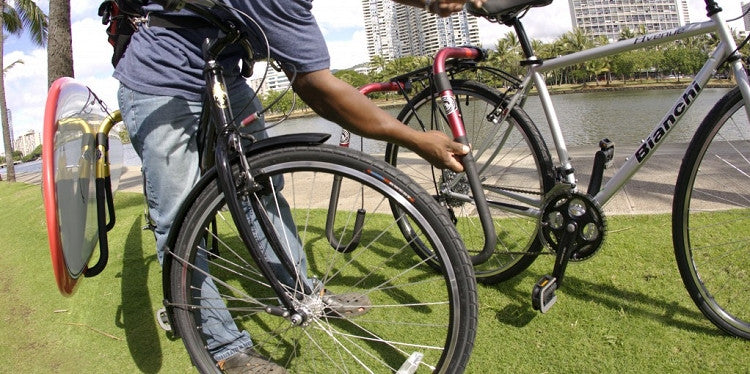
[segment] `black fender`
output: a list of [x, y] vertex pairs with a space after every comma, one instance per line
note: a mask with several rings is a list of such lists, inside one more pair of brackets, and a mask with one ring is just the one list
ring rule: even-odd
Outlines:
[[[179, 209], [169, 233], [166, 245], [165, 255], [163, 260], [162, 279], [164, 302], [169, 319], [175, 333], [179, 337], [179, 332], [174, 329], [176, 325], [172, 323], [171, 292], [171, 285], [170, 278], [172, 259], [171, 253], [176, 241], [177, 234], [183, 223], [191, 202], [195, 200], [206, 185], [215, 181], [217, 172], [215, 167], [208, 170], [200, 179], [193, 188], [181, 205]], [[321, 133], [298, 133], [271, 137], [252, 143], [246, 150], [246, 155], [250, 155], [274, 149], [304, 145], [319, 145], [324, 143], [330, 138], [331, 134]], [[230, 162], [235, 163], [236, 159]]]

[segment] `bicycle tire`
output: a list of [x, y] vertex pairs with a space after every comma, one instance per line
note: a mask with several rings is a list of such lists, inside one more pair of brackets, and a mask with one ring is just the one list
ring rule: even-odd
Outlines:
[[[347, 148], [324, 146], [283, 147], [249, 156], [248, 160], [254, 180], [262, 184], [274, 177], [283, 176], [283, 194], [289, 204], [307, 260], [307, 278], [314, 279], [316, 293], [301, 300], [312, 316], [306, 325], [292, 325], [289, 319], [264, 312], [267, 306], [279, 308], [277, 299], [250, 259], [239, 238], [232, 219], [222, 212], [224, 197], [212, 172], [209, 181], [189, 207], [175, 243], [170, 278], [175, 325], [194, 363], [201, 372], [218, 371], [216, 363], [207, 349], [201, 329], [208, 326], [199, 321], [200, 290], [192, 288], [187, 280], [201, 273], [195, 260], [206, 247], [204, 237], [212, 235], [208, 225], [215, 217], [218, 223], [219, 252], [210, 255], [209, 272], [239, 329], [249, 332], [257, 352], [294, 373], [325, 372], [397, 371], [410, 358], [423, 354], [417, 372], [463, 372], [469, 357], [477, 327], [478, 309], [476, 284], [466, 250], [442, 209], [408, 177], [389, 165]], [[331, 184], [334, 176], [341, 177], [342, 193], [339, 200], [335, 232], [341, 242], [350, 237], [353, 217], [363, 200], [367, 211], [358, 248], [350, 252], [337, 251], [326, 238], [325, 225]], [[434, 256], [431, 260], [441, 264], [441, 272], [436, 272], [413, 252], [393, 221], [389, 203], [397, 201], [422, 234], [421, 240], [432, 245]], [[330, 316], [321, 311], [320, 289], [339, 294], [354, 292], [368, 296], [373, 306], [362, 316]]]
[[[506, 280], [522, 272], [532, 264], [542, 248], [538, 234], [539, 218], [533, 215], [523, 216], [502, 208], [503, 204], [540, 210], [543, 195], [554, 186], [554, 173], [550, 154], [539, 131], [527, 114], [519, 107], [514, 107], [500, 126], [492, 122], [492, 117], [502, 108], [503, 96], [498, 91], [478, 82], [466, 80], [452, 80], [451, 84], [477, 164], [485, 195], [490, 207], [497, 236], [496, 250], [488, 260], [473, 267], [479, 282], [491, 284]], [[416, 180], [423, 187], [434, 194], [448, 210], [471, 255], [478, 253], [482, 250], [484, 243], [483, 229], [476, 213], [475, 204], [447, 197], [441, 185], [444, 181], [460, 181], [449, 188], [453, 192], [470, 195], [470, 190], [463, 173], [459, 174], [438, 170], [409, 150], [394, 144], [388, 144], [385, 153], [386, 162], [396, 166]], [[421, 131], [438, 130], [452, 136], [438, 93], [429, 87], [412, 97], [397, 118], [405, 124]], [[517, 200], [509, 195], [520, 196], [529, 200]], [[428, 253], [416, 245], [415, 250], [419, 253]], [[405, 234], [409, 232], [410, 227], [403, 227]], [[491, 156], [494, 149], [498, 150], [499, 154]]]
[[673, 237], [676, 260], [682, 279], [691, 298], [704, 315], [716, 326], [729, 334], [750, 340], [750, 300], [747, 296], [747, 286], [750, 282], [750, 241], [747, 237], [747, 228], [750, 223], [750, 186], [747, 182], [747, 174], [750, 170], [750, 125], [739, 88], [735, 88], [722, 97], [704, 119], [691, 141], [681, 165], [677, 180], [673, 205]]

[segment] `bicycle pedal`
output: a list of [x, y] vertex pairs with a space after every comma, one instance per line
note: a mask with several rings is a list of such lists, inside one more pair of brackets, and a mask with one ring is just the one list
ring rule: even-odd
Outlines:
[[160, 308], [155, 312], [157, 322], [162, 329], [169, 332], [172, 331], [171, 325], [165, 308]]
[[535, 310], [539, 310], [541, 313], [545, 313], [556, 303], [557, 299], [555, 293], [557, 286], [556, 278], [549, 275], [545, 275], [536, 283], [532, 292], [532, 306]]
[[413, 374], [418, 368], [424, 356], [424, 354], [420, 352], [413, 352], [402, 365], [396, 373], [397, 374]]

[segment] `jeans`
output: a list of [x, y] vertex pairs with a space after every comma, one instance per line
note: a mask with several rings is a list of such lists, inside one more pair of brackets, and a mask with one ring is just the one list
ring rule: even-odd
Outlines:
[[[123, 120], [127, 127], [134, 149], [141, 159], [149, 213], [156, 226], [154, 231], [159, 263], [163, 265], [166, 242], [171, 226], [184, 199], [200, 177], [197, 138], [202, 103], [173, 97], [144, 94], [121, 85], [117, 95]], [[239, 331], [232, 317], [226, 309], [212, 278], [198, 274], [193, 280], [193, 284], [201, 289], [202, 300], [201, 319], [208, 349], [218, 362], [253, 344], [247, 331]], [[270, 217], [281, 239], [287, 243], [302, 279], [306, 280], [306, 262], [288, 206], [280, 193], [284, 181], [277, 177], [273, 182], [277, 195], [263, 198], [264, 206], [279, 206], [279, 213]], [[242, 113], [251, 113], [260, 109], [260, 105], [251, 88], [245, 85], [230, 92], [231, 104], [235, 114], [248, 105], [250, 110]], [[270, 264], [282, 282], [293, 287], [293, 277], [282, 269], [274, 253], [262, 242]], [[196, 264], [199, 268], [208, 269], [207, 261], [204, 255], [197, 258]], [[263, 120], [257, 120], [247, 130], [252, 131], [263, 128]], [[254, 232], [259, 232], [260, 227], [248, 209], [248, 219], [252, 219]], [[266, 138], [267, 134], [263, 131], [253, 134], [258, 139]], [[269, 208], [270, 213], [278, 210]]]

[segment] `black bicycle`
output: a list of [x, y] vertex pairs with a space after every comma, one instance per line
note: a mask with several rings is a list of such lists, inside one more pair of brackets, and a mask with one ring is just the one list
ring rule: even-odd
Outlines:
[[[231, 113], [223, 73], [216, 58], [228, 45], [241, 45], [251, 57], [252, 50], [234, 9], [210, 0], [161, 1], [167, 10], [182, 6], [221, 30], [218, 37], [203, 44], [206, 66], [207, 114], [201, 125], [205, 172], [180, 209], [168, 241], [163, 276], [165, 323], [182, 339], [195, 366], [203, 373], [220, 370], [207, 348], [207, 337], [217, 314], [229, 313], [240, 329], [249, 332], [256, 351], [292, 372], [462, 372], [468, 361], [477, 327], [478, 311], [475, 279], [466, 249], [446, 213], [426, 191], [394, 167], [348, 148], [323, 145], [329, 134], [295, 134], [258, 140], [240, 130], [240, 119], [249, 117], [247, 113]], [[60, 231], [50, 233], [50, 242], [56, 241], [62, 265], [66, 264], [64, 252], [79, 251], [61, 240]], [[58, 281], [68, 284], [85, 275], [84, 271], [64, 271]], [[49, 188], [53, 188], [66, 167], [52, 163]], [[410, 244], [417, 241], [429, 248], [429, 256], [417, 255]], [[54, 201], [46, 207], [61, 217], [64, 213]], [[406, 224], [414, 230], [405, 236], [399, 228]], [[104, 207], [112, 193], [98, 199]], [[105, 180], [106, 168], [95, 174]], [[395, 219], [391, 208], [396, 206], [400, 213]], [[115, 212], [101, 209], [100, 216]], [[355, 243], [344, 248], [337, 243]], [[104, 122], [117, 121], [116, 115]]]

